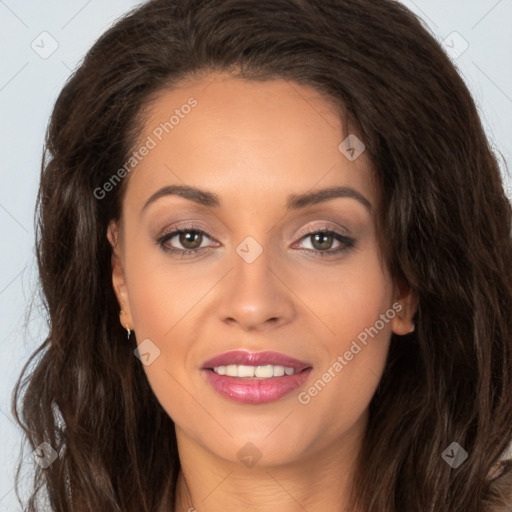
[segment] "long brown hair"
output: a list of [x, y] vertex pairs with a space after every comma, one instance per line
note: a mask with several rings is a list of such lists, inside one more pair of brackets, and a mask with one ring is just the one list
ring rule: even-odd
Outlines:
[[[354, 502], [367, 512], [505, 511], [512, 507], [511, 469], [493, 480], [488, 475], [510, 443], [512, 420], [512, 265], [511, 206], [504, 192], [498, 162], [490, 147], [470, 93], [442, 48], [408, 9], [394, 0], [151, 0], [121, 19], [98, 40], [60, 93], [49, 124], [38, 199], [37, 260], [49, 321], [49, 334], [23, 370], [15, 390], [12, 408], [33, 449], [46, 441], [61, 455], [48, 469], [36, 468], [33, 492], [24, 509], [35, 512], [42, 490], [54, 511], [150, 512], [172, 509], [179, 462], [173, 423], [156, 399], [134, 352], [135, 340], [127, 343], [111, 281], [111, 249], [106, 236], [108, 221], [119, 218], [127, 178], [102, 199], [95, 194], [128, 159], [141, 126], [145, 107], [156, 94], [186, 78], [218, 70], [253, 80], [284, 79], [311, 86], [333, 101], [362, 137], [375, 168], [382, 201], [379, 220], [389, 270], [412, 287], [418, 298], [415, 333], [404, 337], [393, 336], [386, 369], [370, 407], [370, 417], [353, 489]], [[454, 470], [441, 455], [455, 441], [469, 454], [467, 460]]]

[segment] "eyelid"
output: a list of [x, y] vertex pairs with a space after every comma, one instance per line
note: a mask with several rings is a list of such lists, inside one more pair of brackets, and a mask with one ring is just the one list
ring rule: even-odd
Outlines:
[[173, 225], [169, 227], [164, 229], [157, 237], [159, 239], [176, 232], [187, 231], [195, 231], [201, 233], [211, 239], [212, 235], [208, 233], [207, 228], [201, 226], [197, 224], [189, 223], [187, 224], [181, 224]]
[[327, 231], [336, 233], [344, 237], [351, 237], [350, 233], [348, 229], [340, 226], [346, 232], [343, 232], [339, 229], [325, 223], [325, 220], [323, 225], [317, 225], [305, 228], [297, 233], [296, 237], [301, 239], [305, 236], [316, 233], [321, 232], [327, 232]]

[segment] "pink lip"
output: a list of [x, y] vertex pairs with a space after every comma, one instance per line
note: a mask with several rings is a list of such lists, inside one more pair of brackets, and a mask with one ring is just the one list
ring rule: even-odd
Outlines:
[[[238, 350], [219, 355], [205, 362], [201, 369], [210, 385], [221, 395], [233, 401], [249, 404], [261, 404], [277, 400], [304, 384], [313, 369], [310, 364], [284, 355], [276, 352], [266, 352], [252, 353]], [[231, 364], [257, 366], [270, 365], [278, 365], [293, 368], [300, 373], [267, 379], [245, 378], [231, 377], [214, 373], [212, 369], [218, 366], [226, 366]]]
[[236, 350], [224, 353], [207, 360], [202, 364], [201, 369], [210, 369], [219, 366], [226, 366], [231, 364], [252, 366], [277, 365], [293, 368], [297, 371], [303, 370], [312, 366], [310, 363], [298, 360], [280, 353], [271, 351], [258, 352], [254, 353], [241, 350]]

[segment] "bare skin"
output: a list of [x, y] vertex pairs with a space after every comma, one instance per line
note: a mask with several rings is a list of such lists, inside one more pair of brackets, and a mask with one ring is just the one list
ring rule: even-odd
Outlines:
[[[258, 82], [241, 80], [224, 75], [209, 75], [205, 81], [185, 82], [177, 89], [162, 93], [152, 106], [141, 134], [141, 143], [192, 96], [198, 103], [180, 122], [153, 147], [129, 177], [120, 224], [111, 223], [108, 236], [114, 248], [113, 283], [122, 312], [120, 322], [135, 331], [137, 344], [149, 338], [161, 353], [145, 370], [155, 395], [175, 423], [182, 470], [179, 477], [175, 511], [208, 512], [235, 510], [295, 512], [348, 511], [348, 487], [367, 422], [368, 407], [384, 369], [391, 333], [409, 334], [416, 305], [414, 295], [390, 277], [379, 252], [375, 223], [377, 197], [372, 180], [373, 168], [365, 153], [352, 162], [337, 147], [347, 136], [331, 104], [313, 89], [281, 80]], [[277, 400], [263, 404], [240, 404], [218, 394], [205, 379], [200, 364], [216, 355], [236, 348], [257, 352], [271, 349], [310, 363], [313, 369], [305, 385]], [[315, 191], [330, 187], [347, 187], [359, 193], [370, 205], [353, 197], [338, 197], [287, 212], [288, 195]], [[157, 190], [169, 185], [187, 185], [216, 193], [221, 206], [205, 206], [176, 195], [163, 195], [144, 208], [145, 203]], [[396, 313], [339, 372], [332, 365], [349, 350], [353, 341], [390, 309]], [[203, 252], [187, 255], [168, 253], [156, 241], [176, 228], [194, 226], [188, 239], [176, 235], [164, 245], [182, 251], [200, 246]], [[250, 264], [235, 250], [249, 235], [263, 251]], [[303, 231], [310, 227], [322, 233], [335, 232], [353, 240], [353, 245], [335, 237], [317, 240]], [[237, 454], [248, 442], [255, 446], [256, 464], [250, 467]], [[307, 396], [308, 390], [330, 369], [331, 379], [320, 391]], [[194, 238], [194, 228], [208, 233]], [[400, 312], [392, 309], [399, 302]]]

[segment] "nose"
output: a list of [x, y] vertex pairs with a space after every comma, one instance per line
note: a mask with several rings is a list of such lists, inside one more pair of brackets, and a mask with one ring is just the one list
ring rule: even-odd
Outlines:
[[259, 256], [253, 261], [246, 259], [238, 254], [233, 256], [233, 268], [222, 282], [221, 296], [218, 312], [220, 320], [226, 324], [237, 325], [245, 331], [261, 331], [282, 326], [292, 321], [296, 314], [293, 290], [293, 283], [286, 283], [286, 278], [279, 269], [279, 265], [268, 250], [263, 250]]

